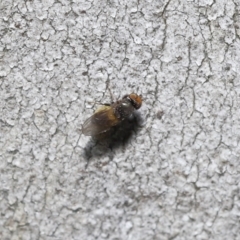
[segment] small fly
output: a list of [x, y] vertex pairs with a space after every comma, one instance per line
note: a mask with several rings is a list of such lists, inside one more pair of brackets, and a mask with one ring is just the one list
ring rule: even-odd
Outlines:
[[120, 100], [112, 104], [106, 104], [97, 109], [95, 113], [89, 118], [85, 121], [82, 127], [82, 133], [87, 136], [91, 136], [96, 137], [101, 134], [107, 132], [114, 127], [118, 125], [131, 116], [133, 112], [141, 107], [142, 103], [142, 96], [134, 93], [130, 93], [132, 94], [126, 95]]

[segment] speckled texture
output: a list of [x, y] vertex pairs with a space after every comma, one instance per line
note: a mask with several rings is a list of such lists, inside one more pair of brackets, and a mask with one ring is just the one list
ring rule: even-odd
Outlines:
[[[87, 240], [98, 239], [131, 240], [240, 239], [240, 160], [240, 110], [240, 4], [238, 0], [160, 1], [57, 1], [51, 0], [39, 1], [5, 0], [0, 3], [0, 191], [0, 240], [66, 239]], [[99, 102], [111, 102], [108, 87], [116, 99], [132, 92], [144, 95], [144, 103], [140, 111], [143, 121], [139, 130], [134, 132], [128, 142], [112, 149], [97, 148], [89, 138], [80, 134], [81, 123], [94, 112]]]

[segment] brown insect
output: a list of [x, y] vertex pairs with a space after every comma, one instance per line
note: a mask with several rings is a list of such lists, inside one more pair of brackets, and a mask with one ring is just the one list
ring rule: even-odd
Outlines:
[[112, 104], [106, 104], [97, 109], [95, 113], [89, 118], [85, 121], [82, 127], [82, 133], [87, 136], [97, 136], [108, 131], [113, 127], [116, 126], [122, 122], [126, 119], [131, 116], [135, 109], [139, 109], [141, 107], [142, 103], [142, 99], [141, 95], [138, 95], [134, 93], [130, 93], [132, 94], [126, 95], [120, 100]]

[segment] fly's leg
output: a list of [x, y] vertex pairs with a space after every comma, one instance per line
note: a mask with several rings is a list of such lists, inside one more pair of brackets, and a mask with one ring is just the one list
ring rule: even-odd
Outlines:
[[108, 87], [109, 92], [110, 94], [111, 100], [111, 104], [112, 104], [117, 101], [115, 100], [110, 88]]

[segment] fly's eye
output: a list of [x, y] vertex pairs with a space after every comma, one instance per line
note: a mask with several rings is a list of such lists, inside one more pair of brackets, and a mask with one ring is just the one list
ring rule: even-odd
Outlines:
[[131, 100], [131, 102], [135, 109], [139, 109], [141, 107], [142, 103], [142, 97], [137, 95], [138, 94], [130, 94], [129, 97]]
[[138, 103], [133, 99], [129, 97], [128, 98], [128, 99], [134, 108], [137, 109], [139, 108]]
[[142, 103], [142, 99], [141, 94], [139, 97], [137, 94], [131, 93], [133, 94], [125, 95], [123, 98], [123, 99], [127, 99], [135, 109], [139, 109], [141, 107]]
[[138, 109], [142, 106], [140, 104], [134, 101], [133, 105], [135, 109]]

